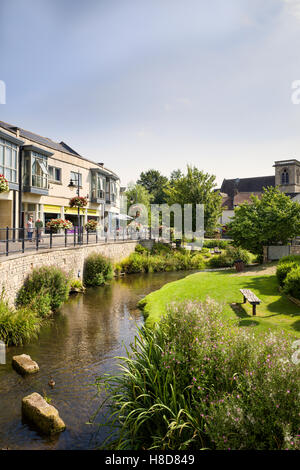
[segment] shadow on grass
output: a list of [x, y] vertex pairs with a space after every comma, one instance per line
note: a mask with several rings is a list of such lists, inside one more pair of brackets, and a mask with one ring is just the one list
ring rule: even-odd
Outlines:
[[247, 327], [251, 327], [259, 325], [258, 321], [253, 319], [253, 317], [249, 315], [240, 303], [233, 303], [229, 305], [237, 317], [242, 318], [239, 322], [239, 326]]

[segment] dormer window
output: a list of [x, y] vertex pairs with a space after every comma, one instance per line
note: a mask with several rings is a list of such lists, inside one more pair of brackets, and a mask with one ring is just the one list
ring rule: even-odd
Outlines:
[[288, 169], [284, 169], [281, 175], [281, 183], [282, 185], [286, 185], [289, 184], [289, 174], [287, 170]]

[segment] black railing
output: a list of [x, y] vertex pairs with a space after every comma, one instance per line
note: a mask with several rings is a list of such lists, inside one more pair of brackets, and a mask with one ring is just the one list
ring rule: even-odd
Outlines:
[[111, 243], [129, 240], [150, 239], [150, 232], [147, 228], [137, 231], [129, 227], [106, 231], [102, 230], [92, 231], [86, 231], [82, 228], [75, 227], [71, 230], [61, 230], [57, 232], [52, 229], [45, 232], [44, 228], [34, 228], [30, 229], [22, 228], [0, 228], [0, 256], [7, 256], [19, 253], [24, 253], [28, 251], [36, 251], [61, 248], [82, 245]]

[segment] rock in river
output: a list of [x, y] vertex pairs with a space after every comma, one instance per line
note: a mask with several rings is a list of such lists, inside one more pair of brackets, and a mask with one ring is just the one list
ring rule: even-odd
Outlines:
[[30, 374], [35, 373], [39, 371], [39, 367], [37, 363], [36, 362], [32, 360], [30, 356], [25, 354], [21, 354], [23, 355], [13, 356], [12, 361], [12, 365], [17, 372], [23, 375], [26, 374]]
[[64, 422], [60, 417], [57, 409], [51, 405], [50, 406], [42, 396], [35, 392], [30, 395], [23, 398], [22, 403], [22, 411], [24, 415], [32, 422], [42, 431], [47, 434], [51, 434], [58, 433], [64, 431], [66, 427]]

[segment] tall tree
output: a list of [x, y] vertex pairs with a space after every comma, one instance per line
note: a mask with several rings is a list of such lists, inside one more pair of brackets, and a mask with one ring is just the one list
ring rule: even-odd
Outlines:
[[234, 240], [236, 244], [257, 254], [262, 254], [264, 246], [272, 245], [280, 243], [286, 244], [291, 239], [300, 235], [300, 203], [294, 202], [277, 188], [269, 187], [264, 189], [261, 199], [256, 196], [251, 195], [251, 203], [246, 202], [235, 208], [233, 220], [228, 224], [228, 235]]
[[159, 171], [154, 169], [149, 170], [141, 173], [139, 179], [137, 183], [145, 188], [153, 197], [152, 203], [157, 204], [161, 204], [166, 202], [166, 198], [165, 196], [164, 189], [168, 182], [168, 178], [162, 175]]
[[218, 224], [218, 220], [222, 213], [221, 206], [222, 199], [218, 193], [214, 189], [216, 186], [215, 176], [203, 172], [195, 167], [187, 166], [187, 171], [185, 175], [179, 170], [173, 173], [173, 177], [165, 190], [168, 204], [172, 204], [179, 203], [182, 207], [186, 204], [194, 204], [192, 205], [200, 204], [204, 204], [204, 228], [206, 232], [214, 231]]

